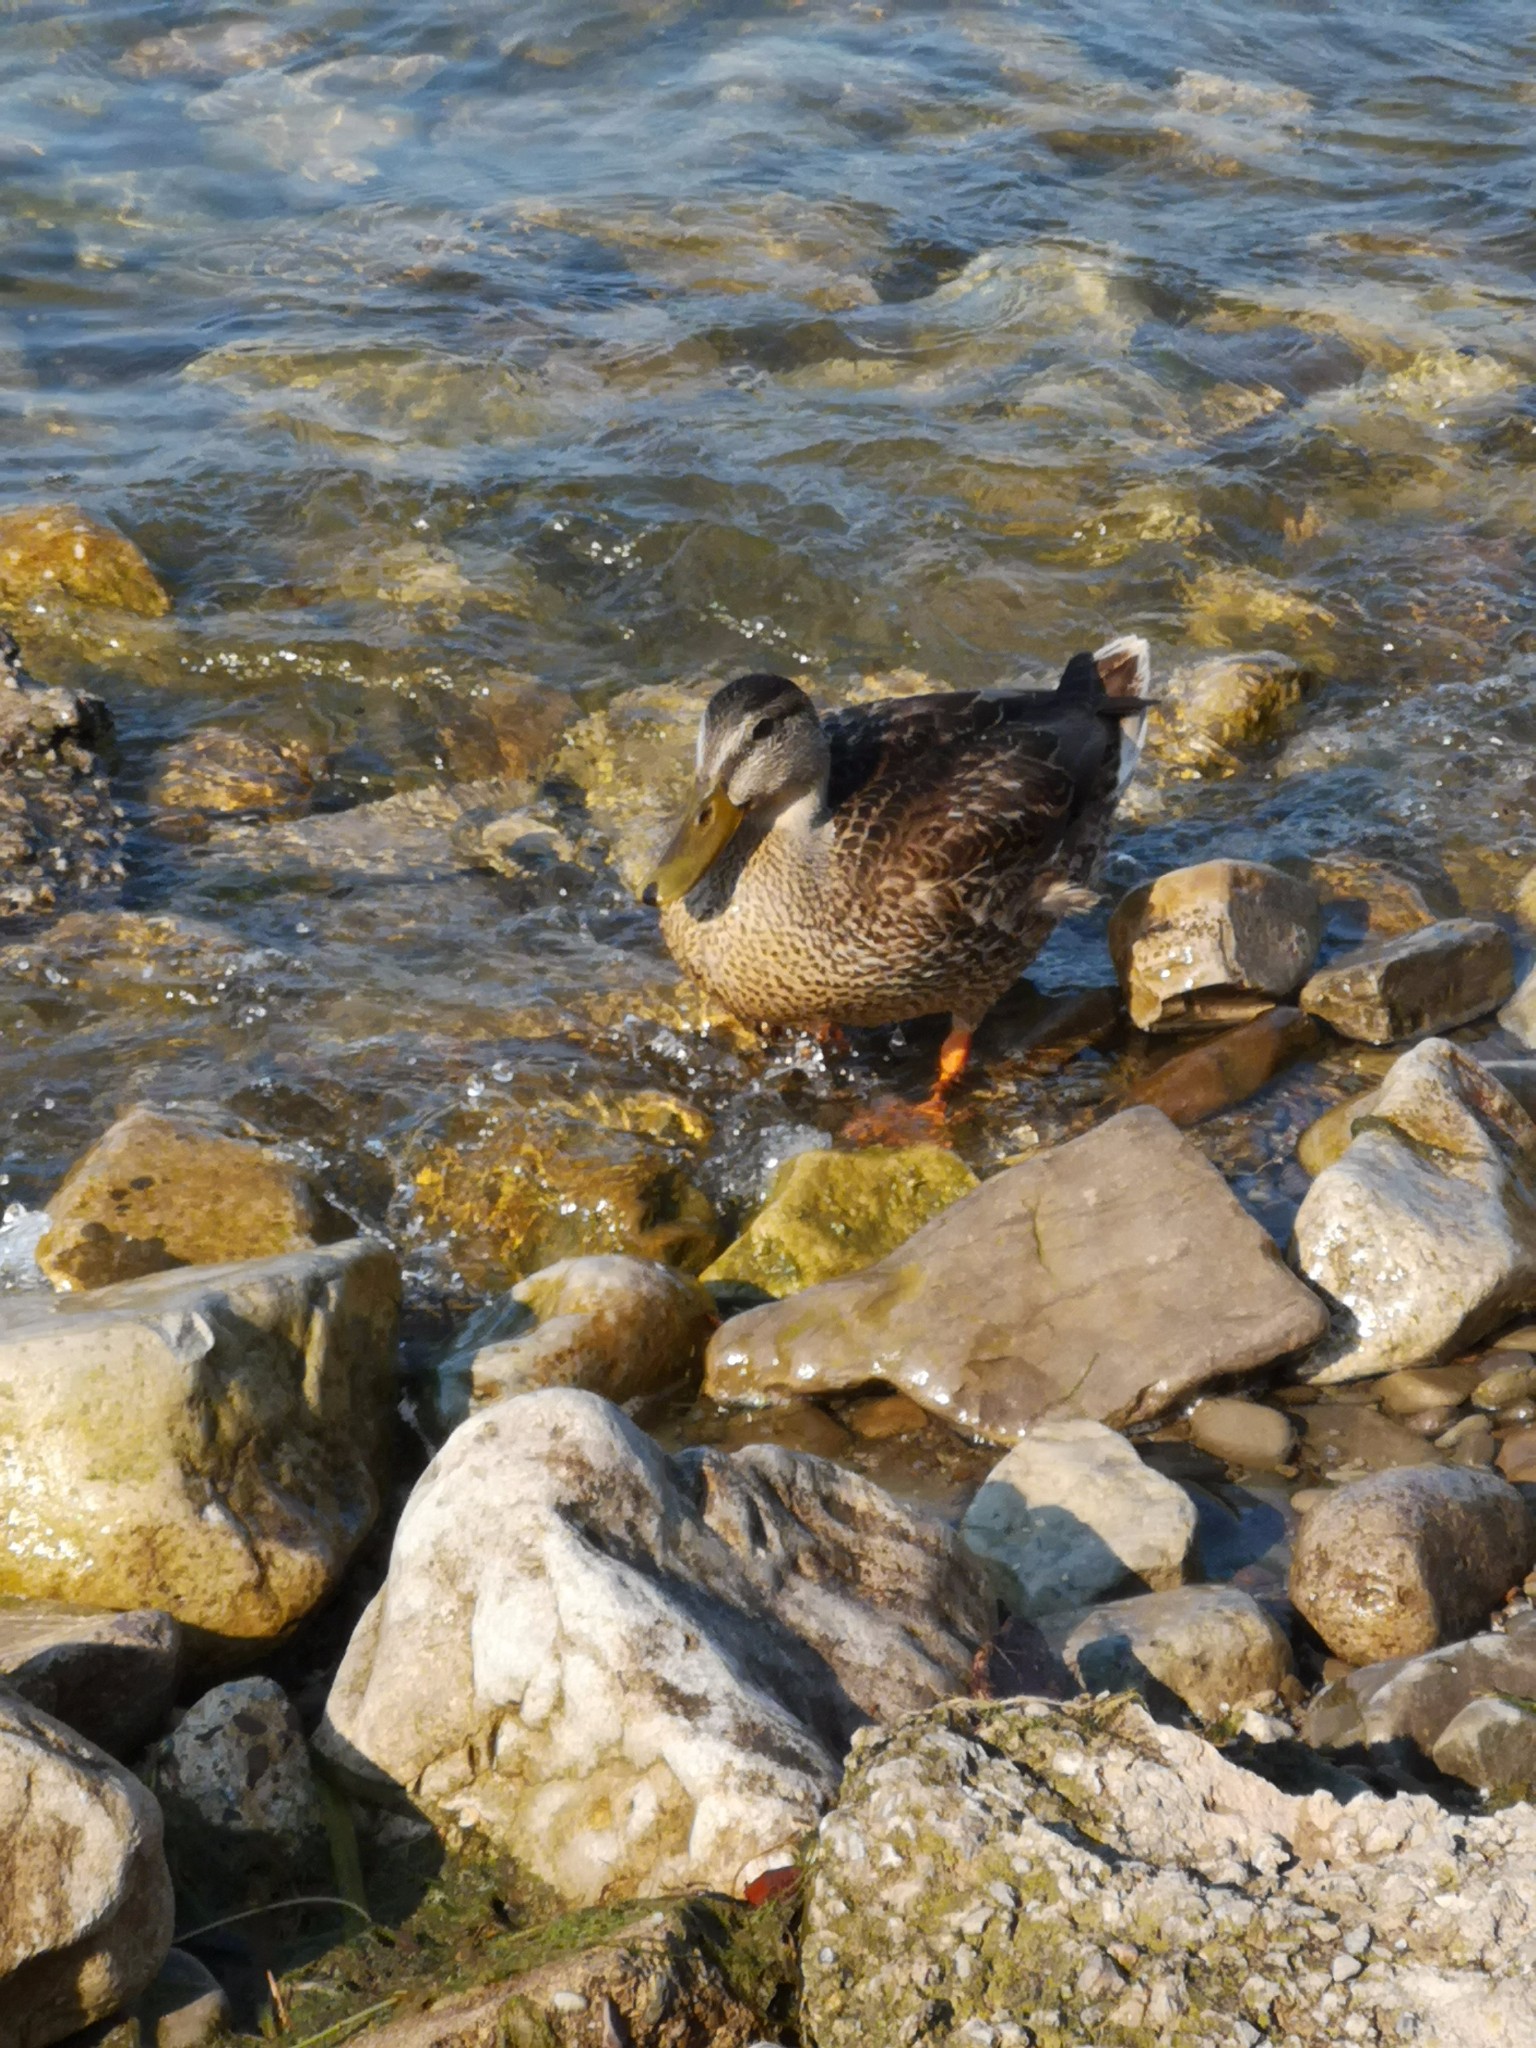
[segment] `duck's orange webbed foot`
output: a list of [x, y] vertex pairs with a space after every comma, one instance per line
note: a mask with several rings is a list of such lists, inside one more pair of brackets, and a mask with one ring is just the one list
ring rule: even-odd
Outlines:
[[925, 1142], [948, 1143], [948, 1095], [963, 1074], [968, 1060], [972, 1029], [956, 1023], [941, 1046], [937, 1075], [927, 1100], [915, 1105], [892, 1097], [882, 1098], [858, 1113], [844, 1126], [843, 1137], [852, 1144], [899, 1146]]

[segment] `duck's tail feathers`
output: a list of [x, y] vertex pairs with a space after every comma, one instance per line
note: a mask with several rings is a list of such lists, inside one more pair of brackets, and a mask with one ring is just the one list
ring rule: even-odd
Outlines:
[[1144, 741], [1148, 712], [1152, 703], [1150, 649], [1144, 637], [1126, 635], [1117, 637], [1093, 652], [1076, 652], [1068, 662], [1057, 686], [1057, 695], [1099, 709], [1119, 723], [1120, 756], [1116, 795], [1123, 791], [1135, 771]]

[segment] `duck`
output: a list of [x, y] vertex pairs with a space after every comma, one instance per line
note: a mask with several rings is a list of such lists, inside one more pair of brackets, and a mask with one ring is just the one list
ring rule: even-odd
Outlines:
[[715, 691], [702, 713], [695, 751], [695, 792], [642, 893], [659, 912], [662, 938], [679, 966], [740, 1021], [760, 1028], [793, 1027], [837, 1043], [844, 1029], [894, 1025], [937, 1013], [950, 1019], [924, 1115], [942, 1121], [946, 1100], [966, 1069], [975, 1030], [1064, 917], [1090, 908], [1115, 809], [1140, 757], [1152, 700], [1148, 642], [1129, 634], [1070, 657], [1055, 687], [941, 691], [845, 707], [822, 715], [797, 683], [774, 673], [741, 674]]

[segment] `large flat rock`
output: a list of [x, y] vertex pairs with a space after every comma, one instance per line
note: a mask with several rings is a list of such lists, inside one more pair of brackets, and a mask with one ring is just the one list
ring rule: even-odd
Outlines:
[[733, 1318], [712, 1339], [706, 1362], [705, 1391], [720, 1401], [760, 1405], [888, 1380], [930, 1411], [975, 1437], [1010, 1444], [1043, 1419], [1084, 1418], [1121, 1426], [1158, 1414], [1215, 1378], [1260, 1366], [1316, 1342], [1328, 1323], [1323, 1303], [1287, 1268], [1270, 1238], [1243, 1210], [1215, 1168], [1155, 1109], [1126, 1110], [1083, 1136], [1001, 1173], [947, 1209], [877, 1265]]

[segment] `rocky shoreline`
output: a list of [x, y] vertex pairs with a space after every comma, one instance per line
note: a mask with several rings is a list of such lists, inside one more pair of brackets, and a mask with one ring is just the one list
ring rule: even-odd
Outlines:
[[[130, 1102], [34, 1212], [11, 1216], [0, 1319], [0, 1812], [0, 2048], [196, 2048], [229, 2033], [397, 2048], [954, 2044], [1010, 2048], [1533, 2042], [1536, 1836], [1536, 976], [1518, 981], [1516, 922], [1429, 904], [1411, 879], [1215, 856], [1128, 891], [1107, 929], [1115, 984], [1058, 1003], [1019, 1057], [1060, 1094], [1060, 1121], [1002, 1151], [851, 1151], [811, 1115], [716, 1130], [682, 1092], [539, 1093], [492, 1120], [413, 1132], [386, 1169], [336, 1157], [226, 1103]], [[309, 816], [313, 766], [209, 737], [161, 764], [152, 803], [245, 870], [449, 886], [469, 873], [627, 872], [649, 847], [697, 691], [635, 691], [572, 723], [530, 696], [463, 781]], [[209, 951], [231, 985], [286, 970], [190, 920], [119, 901], [129, 844], [108, 786], [110, 722], [96, 700], [33, 682], [7, 653], [0, 868], [13, 977], [84, 976], [126, 1001], [149, 964]], [[1161, 712], [1149, 790], [1268, 735], [1303, 699], [1297, 666], [1264, 653], [1181, 668]], [[1328, 1080], [1285, 1165], [1306, 1186], [1282, 1246], [1241, 1198], [1208, 1125], [1301, 1068]], [[163, 610], [137, 551], [64, 508], [28, 544], [67, 541], [78, 599], [98, 544], [115, 605]], [[670, 988], [644, 1014], [659, 1031], [730, 1034]], [[1134, 1045], [1129, 1085], [1074, 1088], [1113, 1034]], [[414, 1254], [419, 1227], [455, 1245], [454, 1299]], [[1332, 909], [1363, 893], [1368, 912], [1342, 944]]]

